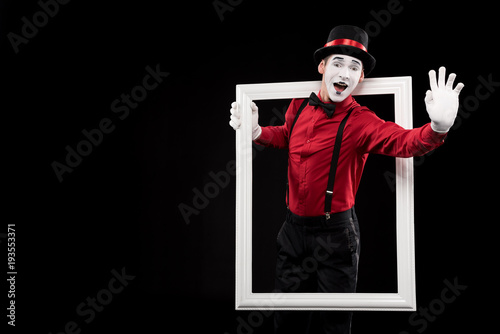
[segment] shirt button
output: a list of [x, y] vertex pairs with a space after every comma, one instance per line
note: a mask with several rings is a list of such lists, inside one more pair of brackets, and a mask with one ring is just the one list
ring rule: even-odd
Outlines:
[[310, 140], [307, 140], [306, 143], [310, 143]]

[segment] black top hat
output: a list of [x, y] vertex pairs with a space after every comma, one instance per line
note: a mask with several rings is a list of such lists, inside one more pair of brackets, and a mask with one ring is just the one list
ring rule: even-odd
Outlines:
[[327, 42], [324, 46], [315, 51], [314, 55], [315, 61], [319, 64], [321, 60], [332, 54], [343, 54], [358, 58], [363, 62], [365, 73], [366, 76], [372, 71], [375, 66], [376, 62], [375, 58], [370, 54], [369, 54], [367, 49], [368, 45], [368, 35], [364, 30], [355, 26], [345, 25], [341, 25], [333, 28], [330, 32]]

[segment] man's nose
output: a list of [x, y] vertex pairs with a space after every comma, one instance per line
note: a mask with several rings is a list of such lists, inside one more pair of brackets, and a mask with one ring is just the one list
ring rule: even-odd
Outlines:
[[349, 78], [349, 72], [347, 68], [344, 68], [339, 74], [340, 78], [343, 80], [347, 81]]

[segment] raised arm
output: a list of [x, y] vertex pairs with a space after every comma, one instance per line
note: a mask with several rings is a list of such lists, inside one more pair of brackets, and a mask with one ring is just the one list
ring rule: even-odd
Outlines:
[[400, 157], [420, 156], [442, 145], [444, 138], [453, 124], [458, 111], [458, 94], [464, 86], [461, 82], [453, 90], [453, 85], [456, 75], [452, 73], [445, 84], [445, 77], [446, 69], [442, 66], [439, 70], [439, 80], [436, 79], [436, 72], [432, 70], [429, 74], [431, 90], [427, 91], [425, 98], [426, 106], [431, 122], [419, 128], [407, 130], [392, 122], [383, 121], [372, 112], [368, 110], [355, 114], [356, 122], [356, 131], [359, 135], [358, 147], [362, 153], [374, 153]]

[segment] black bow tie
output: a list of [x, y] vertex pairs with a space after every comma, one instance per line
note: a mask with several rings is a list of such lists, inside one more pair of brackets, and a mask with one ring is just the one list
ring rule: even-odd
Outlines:
[[330, 104], [321, 102], [317, 95], [314, 92], [310, 94], [309, 101], [309, 105], [314, 106], [321, 106], [329, 118], [331, 118], [335, 110], [336, 106], [336, 104]]

